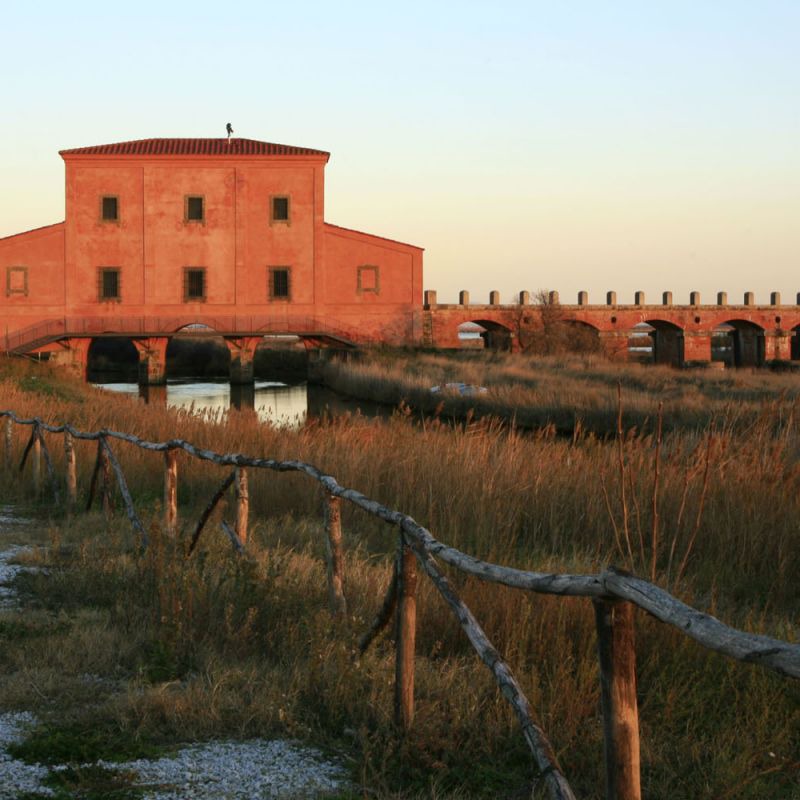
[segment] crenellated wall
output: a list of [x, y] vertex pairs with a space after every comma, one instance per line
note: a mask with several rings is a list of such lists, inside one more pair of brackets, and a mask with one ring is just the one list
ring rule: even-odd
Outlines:
[[800, 293], [793, 305], [784, 305], [778, 292], [771, 292], [768, 304], [756, 304], [754, 293], [746, 291], [741, 304], [729, 304], [727, 293], [719, 291], [713, 304], [703, 304], [699, 292], [691, 292], [687, 304], [675, 304], [672, 292], [664, 292], [658, 304], [648, 304], [644, 292], [635, 292], [632, 304], [619, 303], [616, 291], [608, 291], [602, 304], [590, 304], [588, 292], [579, 292], [575, 304], [563, 304], [557, 292], [551, 292], [534, 304], [528, 291], [520, 292], [512, 304], [501, 304], [499, 292], [491, 291], [486, 304], [471, 303], [469, 291], [461, 291], [458, 304], [439, 304], [436, 291], [427, 290], [424, 296], [424, 345], [452, 349], [471, 345], [459, 338], [459, 326], [472, 322], [482, 326], [486, 345], [523, 351], [530, 335], [553, 324], [577, 326], [596, 335], [602, 348], [613, 358], [628, 359], [631, 336], [637, 334], [636, 326], [650, 325], [656, 362], [680, 365], [709, 364], [712, 360], [712, 337], [720, 328], [731, 337], [732, 362], [743, 365], [790, 361], [800, 356], [795, 338], [800, 325]]

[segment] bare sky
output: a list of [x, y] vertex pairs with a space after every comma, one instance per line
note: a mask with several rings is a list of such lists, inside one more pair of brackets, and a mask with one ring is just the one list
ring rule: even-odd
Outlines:
[[328, 3], [78, 2], [15, 3], [4, 9], [0, 32], [0, 96], [5, 124], [0, 129], [0, 236], [63, 219], [63, 167], [57, 149], [158, 136], [222, 136], [229, 120], [240, 136], [330, 150], [325, 217], [328, 221], [425, 246], [425, 285], [447, 301], [465, 287], [477, 302], [497, 288], [506, 302], [520, 289], [559, 289], [564, 302], [585, 288], [598, 303], [609, 288], [625, 303], [640, 288], [652, 299], [668, 288], [680, 302], [695, 288], [709, 301], [717, 290], [728, 290], [732, 302], [748, 289], [765, 302], [771, 289], [794, 303], [800, 276], [800, 2], [734, 0], [566, 2], [351, 2]]

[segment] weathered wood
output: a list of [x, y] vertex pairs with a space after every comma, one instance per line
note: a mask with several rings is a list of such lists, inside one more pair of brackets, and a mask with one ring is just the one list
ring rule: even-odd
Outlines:
[[90, 481], [86, 507], [87, 512], [91, 510], [95, 495], [98, 479], [102, 465], [102, 455], [103, 453], [102, 440], [98, 439], [96, 457]]
[[111, 474], [112, 468], [110, 464], [109, 453], [109, 448], [105, 439], [103, 437], [100, 441], [100, 463], [101, 471], [100, 475], [101, 479], [101, 503], [103, 512], [107, 519], [111, 518], [113, 513], [112, 500], [112, 487]]
[[246, 546], [248, 535], [249, 501], [248, 478], [247, 469], [244, 467], [237, 467], [236, 472], [235, 490], [236, 494], [236, 520], [235, 531], [238, 539], [243, 546]]
[[234, 549], [239, 555], [243, 555], [245, 551], [243, 544], [236, 533], [228, 524], [225, 520], [221, 520], [220, 523], [222, 529], [226, 534], [230, 541]]
[[461, 626], [481, 660], [492, 673], [503, 695], [512, 707], [521, 725], [524, 737], [552, 800], [574, 800], [574, 795], [565, 777], [562, 773], [554, 752], [543, 730], [533, 720], [528, 700], [507, 665], [486, 635], [478, 622], [445, 577], [439, 570], [434, 560], [421, 544], [411, 539], [409, 543], [424, 570], [453, 611]]
[[178, 501], [177, 487], [178, 481], [178, 465], [177, 463], [178, 449], [171, 449], [164, 452], [165, 468], [164, 491], [164, 506], [165, 518], [164, 522], [166, 530], [172, 535], [177, 531], [178, 511], [177, 505]]
[[395, 686], [395, 723], [405, 732], [409, 731], [412, 725], [414, 716], [415, 650], [416, 634], [416, 598], [417, 582], [416, 559], [414, 553], [406, 542], [405, 537], [401, 532], [397, 556], [397, 628]]
[[600, 669], [601, 699], [603, 718], [607, 800], [641, 800], [639, 723], [636, 690], [636, 668], [634, 618], [634, 606], [627, 602], [594, 600]]
[[77, 501], [77, 479], [76, 460], [74, 440], [70, 432], [64, 431], [64, 449], [66, 472], [66, 502], [68, 514], [75, 508]]
[[[113, 470], [115, 474], [119, 491], [126, 509], [126, 513], [133, 528], [139, 534], [141, 547], [146, 548], [148, 544], [148, 538], [147, 533], [141, 521], [136, 513], [134, 504], [121, 466], [115, 455], [105, 439], [100, 439], [100, 445], [104, 452], [104, 463], [110, 466]], [[110, 475], [109, 477], [109, 490], [110, 488]]]
[[10, 417], [6, 417], [5, 421], [4, 440], [4, 462], [6, 469], [10, 471], [12, 469], [13, 457], [13, 432], [14, 420]]
[[225, 493], [235, 480], [236, 476], [235, 470], [230, 473], [217, 490], [211, 500], [202, 513], [199, 519], [192, 537], [188, 551], [186, 556], [190, 556], [196, 547], [202, 532], [208, 520]]
[[326, 538], [327, 574], [330, 606], [332, 614], [336, 616], [345, 616], [347, 612], [347, 605], [344, 590], [344, 565], [342, 539], [340, 498], [325, 491], [324, 496], [324, 514]]
[[42, 459], [41, 450], [41, 438], [38, 427], [34, 427], [32, 437], [32, 441], [30, 453], [31, 459], [31, 464], [32, 484], [36, 496], [39, 497], [41, 492], [41, 463]]
[[684, 604], [646, 581], [631, 578], [635, 583], [627, 583], [612, 571], [601, 575], [579, 575], [530, 572], [481, 561], [435, 539], [430, 532], [409, 516], [386, 507], [355, 490], [343, 487], [332, 477], [308, 463], [249, 457], [239, 454], [221, 454], [195, 446], [181, 439], [173, 439], [166, 442], [150, 442], [129, 434], [106, 430], [94, 432], [80, 431], [68, 424], [53, 427], [36, 418], [22, 418], [10, 411], [0, 411], [0, 417], [11, 418], [15, 423], [28, 426], [40, 424], [43, 430], [53, 433], [70, 432], [76, 440], [96, 441], [105, 436], [127, 442], [142, 449], [157, 452], [180, 448], [195, 458], [224, 466], [263, 468], [278, 472], [300, 472], [317, 481], [330, 493], [347, 500], [368, 513], [393, 525], [397, 525], [425, 550], [451, 566], [480, 579], [528, 591], [565, 596], [612, 597], [628, 600], [691, 636], [703, 645], [736, 659], [757, 664], [800, 679], [800, 646], [772, 638], [738, 631]]
[[361, 638], [359, 642], [359, 654], [363, 655], [377, 636], [388, 624], [395, 610], [397, 603], [397, 559], [395, 558], [393, 562], [392, 576], [385, 596], [382, 604], [371, 626]]
[[748, 633], [731, 628], [712, 616], [686, 605], [665, 591], [641, 578], [620, 571], [609, 569], [601, 576], [608, 595], [631, 602], [661, 621], [671, 625], [708, 648], [740, 661], [761, 665], [791, 677], [800, 678], [800, 646], [767, 636]]
[[40, 428], [37, 428], [36, 431], [39, 442], [41, 454], [44, 460], [56, 507], [60, 506], [60, 495], [59, 486], [49, 451]]

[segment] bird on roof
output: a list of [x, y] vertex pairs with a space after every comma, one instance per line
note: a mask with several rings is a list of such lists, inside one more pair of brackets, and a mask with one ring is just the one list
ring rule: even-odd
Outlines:
[[230, 122], [229, 121], [226, 125], [226, 129], [228, 138], [230, 139], [231, 135], [235, 132], [234, 131]]

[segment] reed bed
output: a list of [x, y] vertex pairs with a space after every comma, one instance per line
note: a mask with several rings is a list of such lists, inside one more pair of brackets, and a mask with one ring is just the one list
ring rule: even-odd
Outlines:
[[[380, 646], [358, 661], [354, 644], [373, 616], [388, 579], [396, 533], [352, 509], [344, 511], [348, 618], [335, 628], [327, 615], [319, 492], [299, 476], [251, 473], [252, 561], [236, 560], [219, 529], [207, 530], [196, 557], [185, 558], [185, 537], [171, 538], [160, 529], [163, 468], [158, 456], [118, 444], [116, 450], [154, 543], [144, 556], [137, 554], [123, 514], [107, 524], [98, 513], [53, 524], [51, 546], [35, 557], [52, 572], [22, 579], [43, 625], [62, 619], [63, 627], [7, 648], [0, 663], [7, 678], [0, 694], [3, 707], [44, 707], [32, 684], [63, 703], [72, 724], [87, 724], [79, 682], [63, 677], [89, 671], [119, 679], [123, 689], [103, 693], [90, 723], [159, 744], [217, 736], [290, 735], [312, 739], [348, 756], [367, 796], [529, 796], [536, 784], [514, 720], [431, 588], [423, 583], [419, 600], [417, 715], [411, 735], [403, 739], [392, 726], [391, 648]], [[579, 431], [571, 438], [556, 437], [551, 428], [531, 436], [489, 419], [453, 426], [436, 417], [419, 423], [403, 408], [387, 422], [356, 417], [323, 422], [294, 431], [263, 426], [246, 411], [208, 420], [96, 391], [40, 369], [6, 365], [0, 385], [0, 406], [57, 423], [67, 419], [82, 430], [114, 428], [156, 441], [179, 437], [218, 451], [307, 460], [378, 501], [411, 514], [444, 541], [482, 558], [539, 571], [596, 571], [610, 563], [651, 577], [683, 599], [745, 629], [798, 640], [800, 434], [785, 376], [738, 376], [731, 392], [759, 392], [771, 401], [749, 418], [720, 416], [707, 425], [682, 430], [662, 411], [662, 434], [631, 431], [622, 419], [622, 434], [610, 442]], [[721, 658], [640, 614], [637, 619], [644, 792], [646, 797], [791, 798], [800, 762], [800, 694], [796, 683]], [[530, 596], [451, 574], [463, 597], [511, 663], [579, 796], [602, 797], [602, 742], [592, 607], [583, 600]], [[188, 528], [224, 475], [213, 465], [180, 461], [180, 518]], [[78, 442], [79, 486], [86, 490], [95, 453]], [[24, 482], [5, 480], [0, 500], [31, 501]], [[531, 363], [502, 359], [500, 368], [527, 373]], [[60, 446], [50, 437], [53, 460], [62, 475]], [[624, 408], [635, 389], [622, 389]]]
[[[365, 359], [329, 362], [324, 369], [324, 381], [335, 390], [353, 397], [397, 406], [401, 401], [424, 413], [458, 418], [490, 416], [510, 421], [519, 428], [536, 429], [551, 426], [562, 435], [589, 431], [606, 437], [617, 432], [618, 386], [624, 390], [623, 424], [624, 428], [653, 433], [661, 406], [665, 430], [703, 429], [716, 417], [724, 416], [729, 426], [747, 427], [759, 416], [765, 403], [796, 400], [800, 392], [800, 377], [796, 372], [772, 373], [762, 370], [677, 370], [662, 366], [614, 363], [594, 354], [541, 357], [495, 353], [408, 354], [388, 352], [368, 355]], [[430, 388], [456, 382], [486, 387], [487, 393], [463, 397], [452, 391], [433, 394]]]

